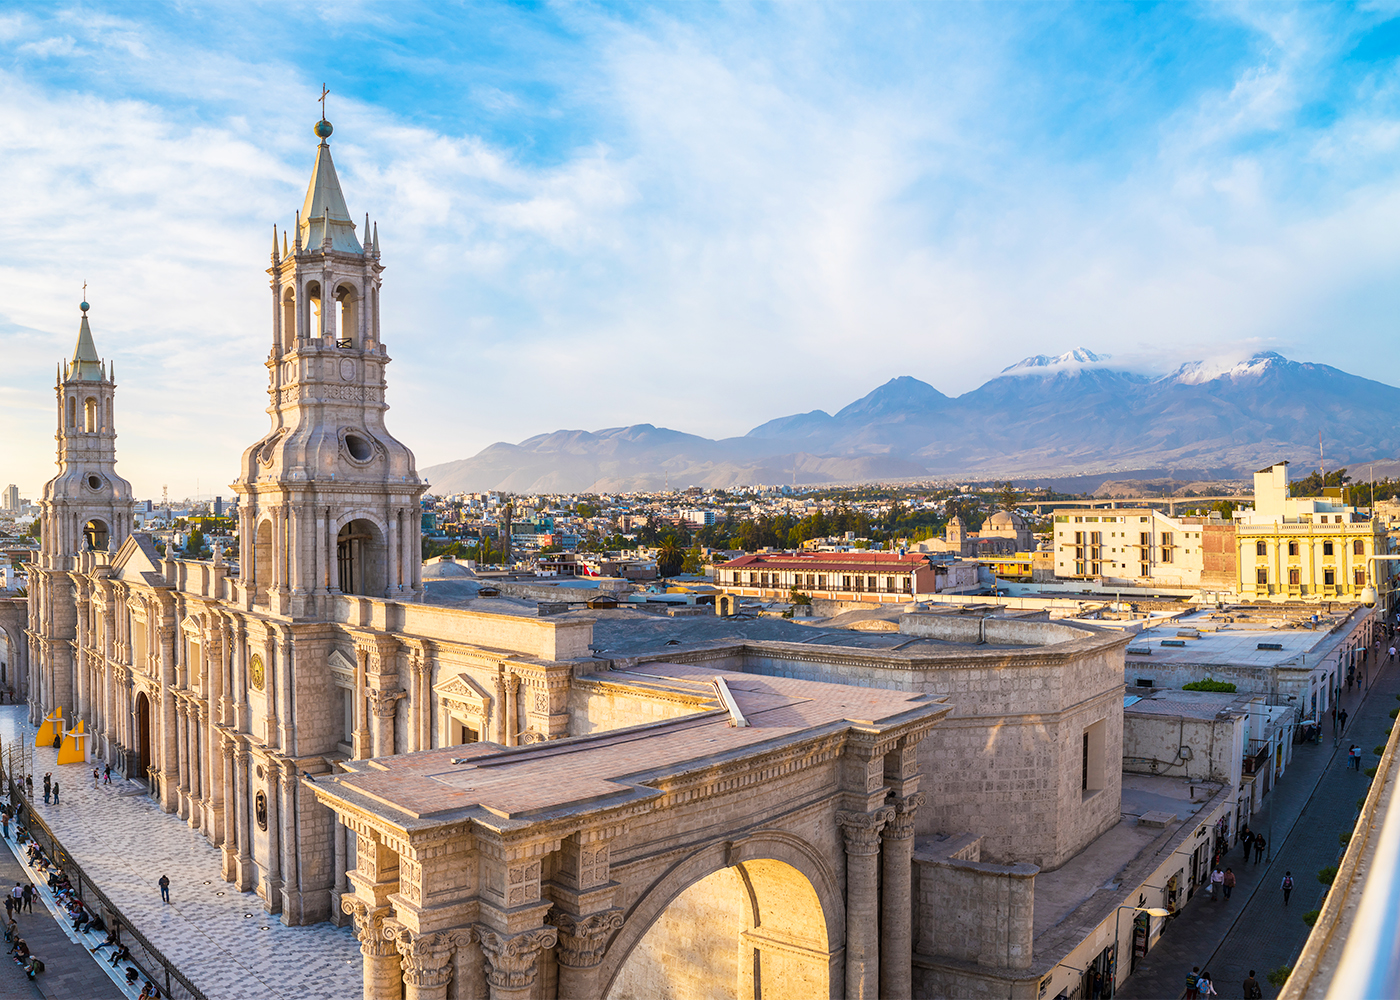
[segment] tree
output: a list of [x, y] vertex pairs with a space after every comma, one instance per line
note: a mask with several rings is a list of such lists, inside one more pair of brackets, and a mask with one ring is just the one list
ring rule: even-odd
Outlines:
[[1231, 521], [1236, 510], [1236, 503], [1227, 500], [1218, 502], [1213, 508], [1220, 516], [1222, 520]]
[[1016, 507], [1018, 499], [1018, 494], [1011, 481], [1004, 482], [998, 494], [998, 504], [1001, 509], [1008, 511], [1012, 511]]
[[586, 502], [581, 502], [577, 504], [575, 511], [577, 516], [581, 518], [592, 518], [596, 516], [598, 512], [595, 506]]
[[663, 578], [675, 576], [681, 571], [685, 558], [685, 551], [680, 541], [674, 533], [668, 532], [662, 539], [657, 555], [657, 565], [658, 575]]
[[696, 544], [686, 551], [682, 567], [683, 572], [689, 574], [700, 574], [703, 569], [704, 557], [700, 544]]
[[193, 556], [198, 556], [204, 545], [204, 537], [202, 532], [197, 526], [188, 534], [186, 545], [186, 552]]
[[1320, 472], [1316, 470], [1304, 478], [1294, 481], [1291, 485], [1291, 495], [1295, 497], [1321, 496], [1323, 491], [1324, 487], [1344, 488], [1351, 479], [1346, 468], [1342, 468], [1326, 474], [1325, 481]]

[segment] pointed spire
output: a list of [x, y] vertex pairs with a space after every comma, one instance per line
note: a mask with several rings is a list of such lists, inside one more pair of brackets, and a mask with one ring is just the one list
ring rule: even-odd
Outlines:
[[363, 232], [365, 243], [364, 253], [368, 254], [372, 254], [373, 250], [371, 239], [370, 223], [368, 214], [366, 211], [365, 220], [365, 227]]
[[374, 224], [373, 237], [373, 256], [377, 259], [380, 255], [381, 249], [377, 229], [377, 219]]
[[288, 254], [288, 245], [286, 232], [285, 229], [282, 233], [282, 256], [285, 258]]
[[273, 223], [271, 261], [275, 266], [278, 262], [278, 251], [277, 226]]
[[76, 378], [87, 381], [97, 381], [102, 379], [102, 365], [97, 353], [90, 328], [87, 313], [90, 305], [85, 301], [80, 304], [82, 316], [78, 338], [72, 360], [73, 364], [71, 372]]
[[323, 245], [328, 232], [333, 250], [360, 254], [364, 252], [355, 234], [353, 221], [349, 213], [338, 179], [327, 140], [333, 130], [329, 122], [323, 119], [316, 124], [314, 131], [321, 140], [318, 146], [315, 164], [301, 213], [306, 228], [305, 243], [308, 248]]
[[294, 237], [294, 249], [299, 254], [302, 248], [301, 234], [301, 211], [296, 212], [296, 221]]

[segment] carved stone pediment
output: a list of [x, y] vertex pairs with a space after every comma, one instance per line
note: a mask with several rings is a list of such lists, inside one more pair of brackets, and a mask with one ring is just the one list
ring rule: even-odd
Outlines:
[[459, 710], [485, 717], [492, 699], [490, 695], [465, 674], [459, 673], [435, 684], [432, 689], [438, 698]]
[[336, 681], [345, 686], [354, 687], [356, 668], [355, 662], [339, 650], [332, 650], [327, 657], [327, 663]]

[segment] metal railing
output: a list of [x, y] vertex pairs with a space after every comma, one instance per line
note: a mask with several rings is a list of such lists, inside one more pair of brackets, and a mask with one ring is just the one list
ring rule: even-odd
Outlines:
[[[30, 771], [17, 769], [17, 758], [32, 762], [32, 755], [14, 754], [16, 742], [23, 748], [23, 741], [16, 741], [9, 746], [10, 756], [5, 759], [4, 777], [15, 813], [16, 833], [22, 827], [68, 880], [80, 902], [92, 913], [99, 915], [119, 946], [126, 945], [131, 955], [122, 963], [136, 966], [144, 978], [162, 987], [162, 996], [177, 1000], [207, 1000], [204, 994], [187, 979], [122, 913], [62, 845], [47, 825], [34, 811], [30, 800], [24, 789], [24, 778]], [[108, 955], [94, 955], [96, 961], [106, 960]]]

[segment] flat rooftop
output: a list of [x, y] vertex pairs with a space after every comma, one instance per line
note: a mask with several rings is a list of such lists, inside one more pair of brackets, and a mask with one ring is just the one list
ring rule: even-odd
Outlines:
[[[470, 818], [494, 827], [505, 821], [533, 821], [578, 811], [612, 807], [661, 795], [647, 782], [732, 759], [735, 754], [769, 748], [850, 727], [879, 727], [948, 711], [942, 700], [920, 694], [728, 672], [668, 663], [651, 663], [632, 669], [590, 675], [589, 679], [628, 686], [640, 694], [682, 691], [714, 697], [716, 710], [609, 732], [516, 747], [483, 742], [345, 764], [352, 772], [316, 778], [318, 785], [399, 825], [412, 826]], [[749, 726], [732, 727], [711, 682], [723, 676]]]
[[[1271, 613], [1267, 608], [1245, 613], [1212, 613], [1181, 619], [1167, 626], [1142, 630], [1129, 645], [1126, 660], [1129, 669], [1154, 663], [1206, 665], [1271, 667], [1297, 658], [1316, 649], [1339, 641], [1338, 627], [1345, 629], [1349, 615], [1326, 615], [1314, 628], [1300, 627], [1306, 619]], [[1199, 638], [1179, 636], [1177, 631], [1199, 630]], [[1259, 643], [1278, 644], [1282, 649], [1258, 649]], [[1145, 647], [1152, 649], [1149, 655], [1136, 654], [1130, 651]], [[1184, 642], [1183, 646], [1162, 646], [1163, 640]]]
[[1248, 712], [1250, 701], [1262, 697], [1258, 695], [1176, 690], [1172, 689], [1133, 689], [1125, 698], [1124, 713], [1213, 721], [1223, 712]]

